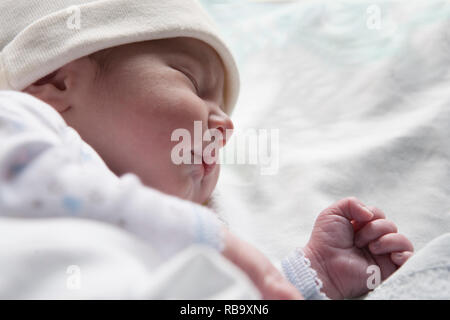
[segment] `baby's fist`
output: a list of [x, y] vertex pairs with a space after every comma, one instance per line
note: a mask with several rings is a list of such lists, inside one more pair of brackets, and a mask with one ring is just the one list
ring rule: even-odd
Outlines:
[[323, 290], [331, 298], [350, 298], [362, 295], [368, 291], [366, 284], [367, 276], [367, 268], [372, 265], [379, 265], [383, 281], [388, 277], [412, 255], [413, 247], [411, 242], [404, 236], [396, 232], [397, 228], [393, 222], [386, 220], [383, 212], [375, 207], [366, 207], [358, 198], [350, 197], [339, 201], [321, 212], [316, 221], [309, 242], [304, 249], [307, 256], [311, 261], [311, 265], [317, 272], [323, 283]]

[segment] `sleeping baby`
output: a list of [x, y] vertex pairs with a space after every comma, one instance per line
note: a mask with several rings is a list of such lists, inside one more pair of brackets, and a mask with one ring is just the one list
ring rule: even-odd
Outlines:
[[[319, 214], [308, 243], [284, 259], [281, 272], [262, 253], [227, 230], [213, 211], [203, 205], [210, 197], [218, 181], [220, 165], [214, 160], [229, 138], [225, 133], [234, 129], [230, 115], [238, 97], [239, 81], [236, 63], [206, 14], [196, 0], [101, 0], [66, 0], [54, 2], [6, 0], [0, 4], [0, 91], [0, 116], [0, 211], [2, 215], [27, 218], [52, 217], [76, 217], [109, 223], [133, 233], [154, 247], [163, 258], [168, 258], [192, 244], [203, 244], [214, 248], [247, 274], [265, 299], [334, 299], [358, 297], [368, 292], [367, 269], [376, 265], [384, 280], [403, 265], [413, 252], [413, 245], [379, 209], [365, 206], [359, 199], [350, 197], [339, 201]], [[193, 145], [187, 156], [191, 161], [175, 163], [172, 156], [178, 141], [172, 139], [175, 130], [184, 129], [194, 138], [194, 122], [200, 123], [203, 132], [214, 132], [212, 142]], [[208, 147], [213, 157], [206, 157]]]

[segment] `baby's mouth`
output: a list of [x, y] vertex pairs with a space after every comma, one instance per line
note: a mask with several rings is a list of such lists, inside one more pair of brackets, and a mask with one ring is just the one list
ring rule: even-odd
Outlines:
[[212, 172], [216, 165], [216, 162], [215, 161], [210, 164], [208, 164], [204, 161], [203, 160], [203, 165], [205, 172], [205, 176], [207, 176]]
[[194, 166], [198, 166], [203, 168], [203, 176], [207, 176], [212, 172], [216, 165], [216, 160], [206, 162], [204, 156], [194, 152], [194, 150], [191, 151], [192, 157], [192, 163]]

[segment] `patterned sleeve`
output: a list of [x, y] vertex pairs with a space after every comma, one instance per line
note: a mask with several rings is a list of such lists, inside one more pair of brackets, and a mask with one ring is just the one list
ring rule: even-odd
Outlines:
[[282, 271], [288, 280], [296, 287], [306, 300], [323, 300], [330, 299], [325, 294], [321, 292], [322, 284], [321, 280], [319, 279], [315, 270], [311, 268], [311, 265], [309, 260], [304, 254], [302, 250], [299, 248], [294, 251], [281, 262]]
[[26, 218], [75, 217], [100, 221], [118, 226], [149, 242], [163, 258], [168, 257], [194, 243], [208, 245], [218, 250], [223, 250], [222, 225], [213, 212], [202, 206], [174, 197], [144, 186], [136, 175], [127, 174], [119, 178], [110, 171], [95, 151], [81, 139], [76, 131], [68, 127], [60, 115], [50, 106], [27, 94], [10, 91], [0, 91], [0, 215], [5, 216]]

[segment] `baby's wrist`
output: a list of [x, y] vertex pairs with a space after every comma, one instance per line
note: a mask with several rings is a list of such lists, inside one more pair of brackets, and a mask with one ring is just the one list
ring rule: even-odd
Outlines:
[[322, 284], [322, 292], [326, 294], [329, 298], [334, 299], [341, 299], [345, 298], [335, 287], [332, 280], [329, 275], [325, 266], [325, 262], [322, 258], [314, 249], [308, 245], [303, 248], [304, 255], [310, 262], [311, 268], [315, 270], [317, 274], [317, 277], [321, 280]]

